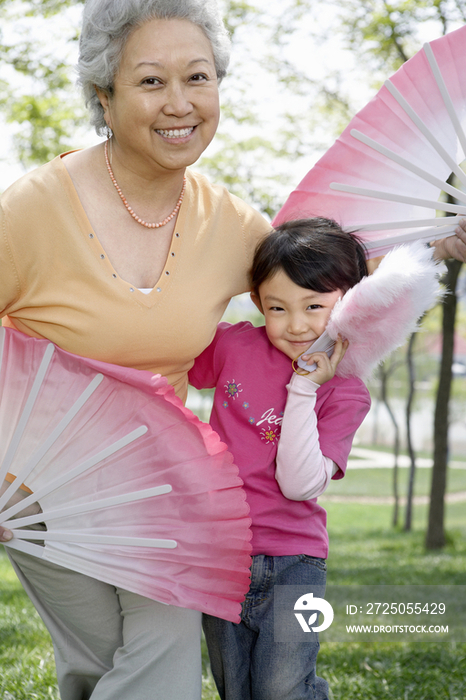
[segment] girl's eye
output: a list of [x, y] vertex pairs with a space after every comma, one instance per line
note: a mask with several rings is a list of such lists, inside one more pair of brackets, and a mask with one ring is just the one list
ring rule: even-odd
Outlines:
[[283, 308], [281, 307], [270, 307], [269, 311], [283, 311]]
[[306, 308], [313, 310], [322, 308], [322, 306], [317, 304], [312, 304], [314, 305], [310, 305]]

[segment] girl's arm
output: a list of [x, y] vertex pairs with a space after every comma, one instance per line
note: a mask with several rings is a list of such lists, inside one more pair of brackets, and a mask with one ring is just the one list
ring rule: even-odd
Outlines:
[[[288, 396], [281, 428], [281, 434], [276, 457], [276, 479], [284, 496], [292, 500], [307, 500], [318, 497], [326, 490], [332, 477], [339, 471], [338, 465], [329, 457], [324, 455], [321, 450], [315, 408], [317, 397], [316, 393], [320, 386], [334, 377], [338, 365], [345, 355], [349, 343], [338, 338], [331, 358], [324, 353], [309, 353], [303, 356], [309, 365], [317, 365], [315, 370], [306, 375], [295, 374], [287, 387]], [[367, 411], [359, 415], [359, 410], [354, 410], [355, 430]], [[335, 435], [336, 443], [339, 438]]]
[[322, 494], [326, 489], [332, 477], [338, 470], [338, 466], [329, 458], [323, 455], [320, 448], [316, 413], [315, 415], [316, 392], [320, 385], [312, 381], [306, 376], [294, 374], [288, 386], [288, 397], [281, 428], [281, 434], [278, 446], [276, 461], [276, 479], [284, 496], [291, 500], [309, 500]]

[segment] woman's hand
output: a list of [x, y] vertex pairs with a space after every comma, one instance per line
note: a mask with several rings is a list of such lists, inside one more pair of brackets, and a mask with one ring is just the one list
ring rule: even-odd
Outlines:
[[366, 263], [369, 274], [373, 274], [373, 273], [378, 267], [384, 258], [384, 256], [378, 256], [380, 257], [370, 258], [366, 261]]
[[[13, 535], [11, 531], [7, 529], [0, 526], [0, 543], [2, 542], [6, 542], [12, 539]], [[9, 483], [5, 481], [4, 482], [0, 487], [0, 495], [2, 495], [8, 487]], [[1, 515], [0, 513], [0, 517], [1, 519]]]
[[[29, 496], [30, 494], [20, 488], [15, 492], [6, 505], [3, 510], [4, 510], [20, 502]], [[15, 517], [22, 517], [30, 515], [35, 515], [42, 512], [40, 505], [36, 502], [31, 504], [18, 513]], [[13, 535], [10, 530], [0, 526], [0, 542], [6, 542], [12, 539]], [[10, 484], [6, 479], [0, 487], [0, 497], [9, 488]], [[1, 512], [0, 514], [0, 520], [1, 518]]]
[[349, 344], [348, 340], [344, 341], [338, 336], [331, 358], [324, 352], [320, 352], [303, 355], [302, 359], [304, 359], [307, 365], [317, 364], [317, 368], [308, 375], [308, 378], [318, 385], [321, 385], [333, 378], [338, 366], [345, 354]]
[[10, 541], [13, 537], [13, 535], [11, 531], [0, 526], [0, 543]]
[[435, 250], [434, 255], [434, 259], [439, 260], [453, 258], [462, 262], [466, 262], [466, 219], [460, 219], [454, 235], [438, 241], [434, 241], [431, 245]]

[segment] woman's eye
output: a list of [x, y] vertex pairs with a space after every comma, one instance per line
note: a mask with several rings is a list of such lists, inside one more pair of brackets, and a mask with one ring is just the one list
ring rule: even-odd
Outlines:
[[142, 81], [142, 84], [147, 85], [153, 86], [158, 85], [160, 84], [160, 80], [158, 78], [152, 77], [148, 77], [150, 78], [147, 78]]
[[207, 76], [204, 74], [199, 73], [192, 76], [191, 76], [190, 80], [194, 82], [201, 82], [207, 80]]

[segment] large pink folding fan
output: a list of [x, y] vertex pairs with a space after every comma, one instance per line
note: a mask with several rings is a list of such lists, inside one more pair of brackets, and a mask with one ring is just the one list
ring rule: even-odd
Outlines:
[[288, 199], [274, 220], [275, 225], [288, 220], [312, 216], [322, 216], [334, 219], [347, 229], [356, 230], [365, 243], [369, 258], [383, 254], [395, 245], [415, 239], [430, 241], [452, 235], [456, 224], [444, 214], [466, 215], [466, 176], [461, 167], [466, 155], [466, 26], [427, 44], [392, 76], [373, 99], [356, 115], [335, 143], [308, 173]]
[[[0, 327], [0, 484], [10, 482], [0, 499], [0, 524], [13, 530], [14, 538], [5, 545], [165, 603], [196, 609], [237, 622], [249, 581], [251, 541], [249, 509], [234, 460], [215, 432], [184, 407], [165, 378], [158, 375], [99, 362], [69, 354], [45, 340], [31, 338], [14, 330]], [[38, 502], [41, 512], [23, 517], [21, 512]], [[44, 522], [46, 529], [23, 529]]]

